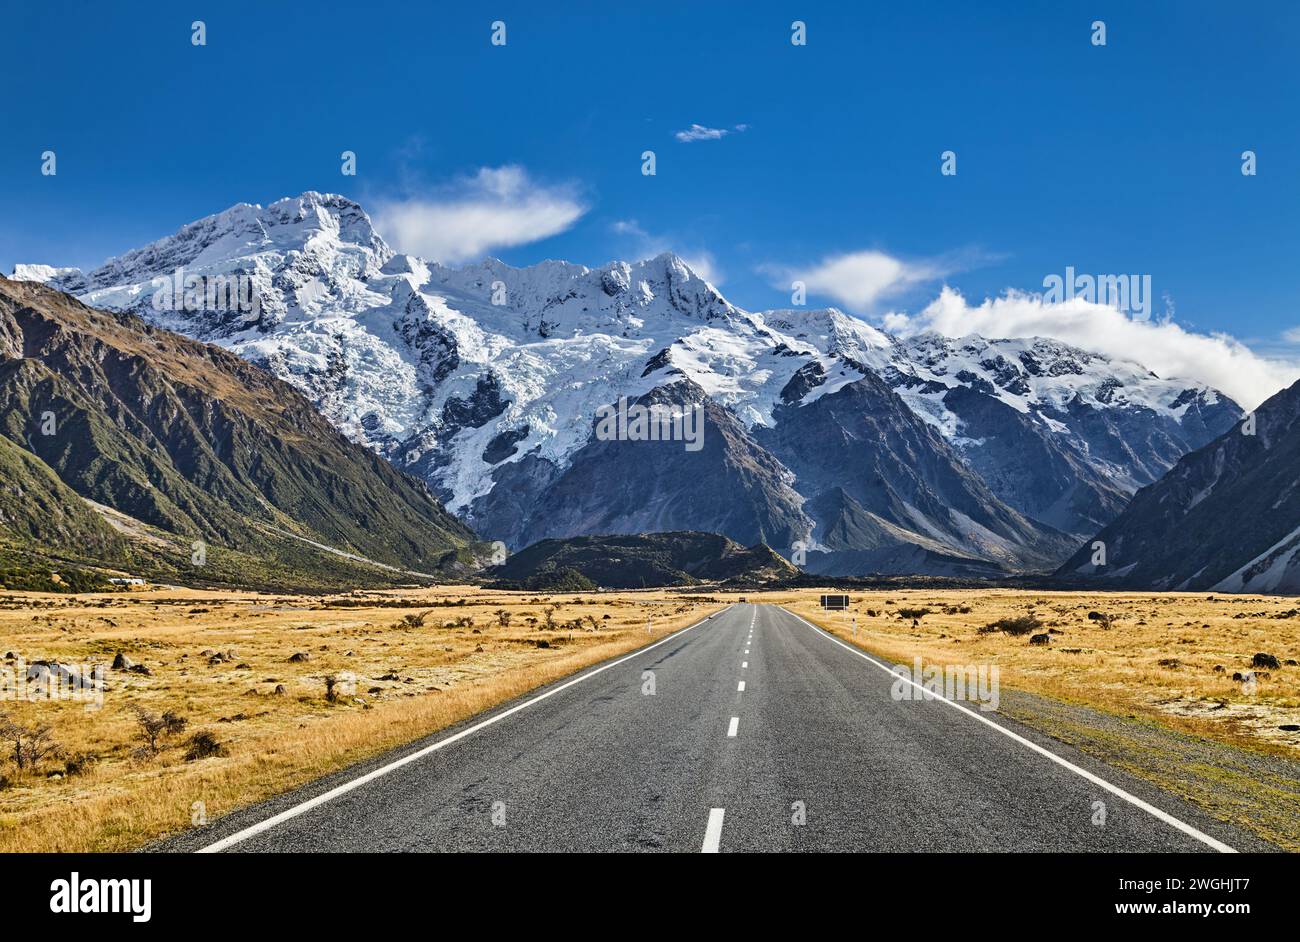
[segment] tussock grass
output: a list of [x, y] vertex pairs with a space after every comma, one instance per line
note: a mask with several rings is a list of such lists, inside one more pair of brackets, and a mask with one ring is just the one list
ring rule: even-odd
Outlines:
[[[22, 594], [0, 596], [0, 654], [109, 665], [119, 650], [150, 670], [148, 675], [110, 670], [102, 709], [87, 711], [81, 702], [0, 702], [0, 710], [24, 723], [48, 722], [63, 754], [22, 772], [0, 761], [0, 851], [124, 851], [284, 791], [424, 736], [575, 671], [656, 640], [720, 607], [658, 592], [559, 595], [442, 587], [318, 597], [190, 590], [169, 590], [80, 597]], [[186, 721], [184, 734], [160, 738], [156, 756], [143, 746], [137, 708], [159, 716], [168, 710]], [[326, 677], [335, 677], [334, 700], [328, 699]]]
[[[1300, 659], [1300, 625], [1295, 598], [1174, 593], [1090, 593], [1007, 590], [898, 590], [853, 592], [850, 612], [822, 613], [818, 603], [819, 591], [770, 593], [761, 600], [783, 604], [840, 637], [889, 660], [908, 664], [915, 655], [937, 665], [998, 664], [1003, 685], [1124, 715], [1144, 717], [1169, 727], [1264, 753], [1300, 758], [1300, 733], [1279, 730], [1279, 726], [1300, 723], [1300, 667], [1285, 662]], [[933, 612], [917, 624], [888, 617], [890, 609], [929, 607]], [[1259, 652], [1279, 658], [1280, 669], [1262, 670], [1251, 666]], [[1029, 644], [1030, 632], [1049, 632], [1049, 644]], [[1254, 671], [1254, 689], [1231, 677]], [[850, 633], [853, 617], [859, 630]]]

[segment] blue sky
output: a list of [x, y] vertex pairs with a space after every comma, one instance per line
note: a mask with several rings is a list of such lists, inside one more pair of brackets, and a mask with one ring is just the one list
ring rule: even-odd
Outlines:
[[[836, 303], [876, 321], [891, 310], [917, 314], [948, 284], [973, 305], [1010, 287], [1041, 292], [1044, 276], [1065, 271], [1150, 274], [1156, 319], [1170, 311], [1188, 332], [1227, 332], [1270, 357], [1300, 358], [1285, 332], [1300, 326], [1300, 128], [1297, 123], [1300, 4], [1171, 2], [863, 3], [572, 3], [561, 16], [536, 3], [263, 3], [6, 3], [0, 60], [6, 102], [0, 149], [0, 271], [22, 261], [87, 267], [239, 201], [265, 203], [309, 189], [344, 193], [402, 223], [398, 247], [442, 246], [451, 232], [465, 257], [488, 252], [516, 265], [554, 256], [593, 265], [670, 248], [706, 267], [729, 299], [752, 309], [788, 305], [791, 274], [826, 273], [825, 263], [857, 255], [873, 263], [846, 275], [883, 279], [876, 294], [821, 277], [809, 303]], [[477, 200], [504, 211], [474, 233], [472, 214], [420, 234], [440, 210], [471, 208]], [[730, 132], [719, 138], [680, 143], [674, 134], [695, 125]], [[40, 176], [41, 152], [57, 152], [58, 176]], [[339, 173], [343, 150], [357, 153], [357, 176]], [[1241, 152], [1257, 153], [1258, 175], [1241, 175]], [[794, 19], [807, 23], [807, 46], [789, 42]], [[489, 43], [493, 20], [506, 22], [506, 46]], [[957, 153], [957, 175], [939, 173], [944, 150]], [[207, 26], [207, 46], [190, 45], [194, 19]], [[644, 150], [656, 151], [656, 176], [640, 173]], [[1089, 41], [1095, 19], [1106, 22], [1106, 46]]]

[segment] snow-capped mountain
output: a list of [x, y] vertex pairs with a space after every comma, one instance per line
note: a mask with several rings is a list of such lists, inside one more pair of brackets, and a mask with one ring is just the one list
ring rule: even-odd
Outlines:
[[[153, 324], [219, 344], [294, 384], [344, 433], [421, 476], [483, 535], [517, 547], [542, 537], [674, 529], [717, 530], [748, 545], [760, 538], [787, 553], [798, 540], [823, 567], [952, 569], [1048, 565], [1116, 515], [1136, 489], [1227, 428], [1241, 412], [1230, 400], [1202, 385], [1158, 378], [1138, 365], [1109, 359], [1050, 340], [895, 338], [835, 309], [749, 312], [736, 307], [673, 255], [593, 269], [552, 260], [518, 270], [495, 260], [457, 269], [393, 252], [360, 207], [345, 197], [307, 193], [263, 207], [241, 204], [86, 272], [19, 265], [14, 278], [44, 281], [97, 307], [134, 310]], [[604, 442], [592, 435], [597, 410], [622, 398], [704, 406], [705, 448], [694, 454], [649, 442]], [[250, 304], [212, 304], [211, 286], [233, 281]]]
[[1088, 543], [1060, 569], [1060, 576], [1086, 579], [1110, 586], [1175, 590], [1288, 593], [1300, 592], [1300, 399], [1299, 382], [1265, 401], [1254, 413], [1209, 444], [1183, 457], [1160, 481], [1140, 491], [1123, 513], [1095, 537], [1105, 546], [1104, 559]]

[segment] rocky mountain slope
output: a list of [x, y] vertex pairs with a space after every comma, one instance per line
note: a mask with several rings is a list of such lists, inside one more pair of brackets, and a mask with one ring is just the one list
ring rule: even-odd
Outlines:
[[[237, 568], [303, 585], [295, 574], [366, 568], [361, 558], [395, 568], [436, 573], [474, 540], [473, 533], [440, 506], [424, 485], [338, 433], [298, 391], [230, 353], [148, 325], [132, 314], [98, 311], [45, 286], [0, 278], [0, 478], [7, 539], [66, 549], [122, 566], [140, 557], [122, 553], [122, 534], [133, 534], [196, 581], [212, 580]], [[200, 563], [193, 564], [195, 542], [203, 543]]]
[[[713, 530], [746, 544], [763, 541], [789, 555], [805, 549], [810, 568], [839, 572], [956, 572], [1052, 567], [1179, 458], [1224, 431], [1241, 413], [1235, 404], [1203, 385], [1158, 378], [1138, 365], [1101, 357], [1049, 340], [895, 338], [834, 309], [749, 312], [734, 306], [675, 255], [591, 269], [557, 261], [517, 270], [492, 259], [457, 270], [394, 252], [376, 232], [359, 205], [340, 196], [307, 193], [263, 207], [241, 204], [88, 272], [21, 265], [14, 275], [73, 291], [92, 305], [136, 312], [151, 323], [221, 345], [296, 386], [346, 435], [421, 478], [482, 535], [517, 548], [548, 537], [674, 529]], [[704, 408], [704, 447], [689, 453], [678, 443], [603, 440], [595, 434], [598, 410], [622, 400]], [[212, 304], [211, 285], [225, 279], [246, 288], [249, 305]]]
[[1126, 510], [1095, 537], [1106, 545], [1105, 566], [1094, 566], [1091, 542], [1080, 550], [1060, 570], [1061, 577], [1082, 577], [1105, 586], [1243, 592], [1300, 592], [1300, 382], [1266, 401], [1255, 413], [1210, 444], [1183, 457], [1160, 481], [1138, 492]]

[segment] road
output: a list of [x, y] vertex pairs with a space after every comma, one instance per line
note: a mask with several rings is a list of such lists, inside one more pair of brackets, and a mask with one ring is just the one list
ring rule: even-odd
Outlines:
[[334, 852], [415, 851], [722, 851], [1173, 851], [1204, 852], [1260, 849], [1258, 840], [1200, 814], [1193, 806], [972, 703], [894, 697], [896, 678], [879, 664], [778, 606], [738, 604], [637, 652], [513, 702], [396, 753], [229, 817], [168, 843], [167, 850]]

